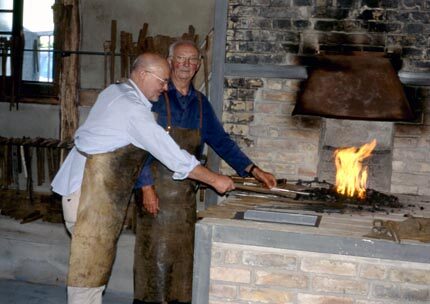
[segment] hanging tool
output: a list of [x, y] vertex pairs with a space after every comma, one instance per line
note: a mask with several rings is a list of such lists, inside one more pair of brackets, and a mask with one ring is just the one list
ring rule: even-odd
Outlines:
[[37, 169], [37, 184], [38, 186], [42, 185], [45, 181], [45, 148], [36, 146]]

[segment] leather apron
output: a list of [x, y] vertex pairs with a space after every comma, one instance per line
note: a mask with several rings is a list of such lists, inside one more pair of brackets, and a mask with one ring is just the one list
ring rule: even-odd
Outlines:
[[[134, 268], [134, 299], [147, 302], [159, 302], [168, 301], [191, 302], [192, 292], [193, 259], [194, 245], [194, 234], [196, 218], [196, 198], [195, 183], [191, 180], [176, 181], [172, 179], [172, 172], [159, 162], [155, 160], [152, 167], [155, 188], [159, 197], [159, 211], [155, 218], [145, 210], [137, 214], [136, 229], [136, 238]], [[167, 110], [167, 130], [181, 148], [196, 156], [200, 153], [201, 141], [200, 130], [202, 126], [202, 98], [201, 93], [197, 92], [199, 101], [200, 117], [200, 129], [191, 129], [171, 127], [170, 101], [166, 93], [165, 97]], [[136, 200], [141, 207], [141, 191], [137, 191]]]
[[71, 245], [71, 249], [67, 282], [68, 286], [79, 287], [98, 287], [107, 284], [111, 271], [116, 252], [116, 245], [123, 226], [129, 201], [136, 178], [146, 158], [149, 154], [145, 151], [130, 144], [111, 152], [92, 155], [87, 155], [76, 224], [74, 230]]

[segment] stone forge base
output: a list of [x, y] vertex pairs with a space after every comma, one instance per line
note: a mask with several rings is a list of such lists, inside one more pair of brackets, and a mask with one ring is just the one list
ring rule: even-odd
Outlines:
[[227, 303], [242, 304], [278, 304], [283, 303], [306, 304], [383, 304], [430, 303], [430, 244], [408, 241], [404, 241], [400, 244], [389, 241], [366, 238], [362, 236], [370, 231], [372, 218], [390, 218], [389, 215], [338, 215], [323, 214], [320, 227], [310, 227], [218, 218], [205, 218], [196, 225], [196, 240], [194, 270], [193, 303], [204, 304], [223, 304]]

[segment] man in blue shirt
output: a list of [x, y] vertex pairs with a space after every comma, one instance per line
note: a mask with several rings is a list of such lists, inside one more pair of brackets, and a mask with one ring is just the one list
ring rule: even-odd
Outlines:
[[[135, 186], [142, 190], [138, 191], [137, 200], [142, 200], [146, 210], [137, 217], [134, 277], [134, 303], [191, 303], [194, 224], [196, 220], [196, 199], [192, 181], [173, 182], [169, 175], [168, 170], [157, 161], [147, 162]], [[192, 79], [200, 66], [200, 52], [192, 41], [179, 41], [170, 46], [168, 59], [171, 70], [171, 80], [168, 86], [168, 91], [152, 106], [152, 111], [156, 113], [158, 123], [165, 128], [181, 147], [197, 157], [201, 156], [203, 144], [207, 144], [241, 176], [253, 176], [269, 188], [276, 186], [276, 179], [272, 174], [264, 171], [253, 164], [224, 130], [206, 97], [195, 89], [191, 83]]]

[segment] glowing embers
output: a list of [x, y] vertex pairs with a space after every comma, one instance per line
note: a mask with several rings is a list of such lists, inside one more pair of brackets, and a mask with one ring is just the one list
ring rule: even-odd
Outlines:
[[369, 157], [376, 145], [376, 140], [374, 140], [361, 146], [360, 148], [352, 147], [338, 149], [334, 151], [336, 170], [336, 191], [340, 194], [352, 197], [357, 197], [363, 200], [366, 196], [366, 189], [368, 173], [368, 168], [362, 164], [363, 160]]

